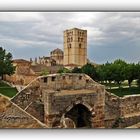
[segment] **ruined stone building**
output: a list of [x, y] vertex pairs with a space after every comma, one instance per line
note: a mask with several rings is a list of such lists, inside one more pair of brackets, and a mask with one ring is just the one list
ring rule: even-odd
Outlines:
[[21, 91], [15, 96], [11, 99], [8, 99], [0, 94], [0, 127], [3, 128], [140, 128], [140, 95], [136, 95], [121, 97], [116, 96], [106, 91], [104, 86], [94, 81], [88, 76], [84, 74], [70, 74], [54, 74], [46, 76], [42, 76], [38, 77], [29, 84]]
[[23, 59], [14, 59], [16, 60], [12, 60], [14, 61], [12, 62], [15, 67], [16, 67], [15, 72], [13, 75], [9, 76], [10, 75], [5, 75], [4, 78], [4, 80], [16, 85], [26, 85], [30, 83], [28, 82], [30, 82], [35, 78], [38, 76], [33, 70], [32, 68], [31, 70], [31, 62]]

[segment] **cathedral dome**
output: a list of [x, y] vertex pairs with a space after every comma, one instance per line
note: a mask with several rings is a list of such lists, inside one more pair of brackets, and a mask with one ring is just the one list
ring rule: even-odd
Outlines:
[[60, 49], [58, 48], [52, 51], [51, 50], [51, 54], [63, 54], [63, 51]]

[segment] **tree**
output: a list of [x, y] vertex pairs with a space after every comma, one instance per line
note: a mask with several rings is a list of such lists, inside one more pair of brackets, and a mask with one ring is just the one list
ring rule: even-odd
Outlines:
[[3, 80], [3, 75], [5, 74], [10, 75], [14, 74], [15, 68], [12, 63], [12, 54], [11, 53], [7, 53], [6, 50], [1, 47], [0, 48], [0, 78], [1, 76]]
[[70, 72], [75, 73], [81, 73], [82, 72], [81, 68], [76, 67]]
[[126, 64], [127, 66], [126, 62], [120, 59], [117, 60], [116, 59], [112, 65], [113, 72], [113, 76], [112, 74], [114, 80], [119, 86], [120, 89], [121, 84], [126, 78], [126, 72], [125, 74], [126, 70]]
[[136, 80], [137, 75], [136, 77], [137, 74], [136, 69], [136, 67], [134, 63], [132, 64], [128, 64], [127, 63], [125, 72], [126, 74], [126, 80], [128, 80], [128, 84], [130, 88], [131, 87], [131, 83], [132, 83], [135, 78]]
[[70, 73], [71, 71], [69, 69], [65, 68], [60, 68], [58, 71], [58, 73]]
[[98, 81], [102, 82], [101, 83], [105, 81], [107, 81], [106, 74], [106, 69], [105, 64], [103, 64], [101, 65], [96, 68], [96, 72], [98, 76]]
[[136, 74], [137, 84], [140, 88], [140, 63], [136, 64]]
[[81, 72], [86, 74], [89, 75], [92, 79], [97, 80], [97, 74], [96, 69], [92, 64], [88, 63], [81, 68]]
[[95, 71], [97, 71], [98, 79], [102, 82], [104, 82], [105, 80], [106, 84], [108, 80], [110, 88], [111, 90], [111, 83], [114, 79], [113, 80], [113, 75], [114, 71], [112, 63], [108, 63], [108, 62], [104, 64], [99, 66], [98, 68], [97, 66], [97, 70]]

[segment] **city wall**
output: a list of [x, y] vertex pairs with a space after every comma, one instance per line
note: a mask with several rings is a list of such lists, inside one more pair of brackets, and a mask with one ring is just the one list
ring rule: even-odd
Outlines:
[[135, 124], [139, 122], [140, 122], [140, 95], [131, 95], [123, 97], [118, 97], [108, 92], [106, 92], [105, 103], [106, 112], [104, 113], [106, 114], [105, 121], [106, 128], [124, 128]]

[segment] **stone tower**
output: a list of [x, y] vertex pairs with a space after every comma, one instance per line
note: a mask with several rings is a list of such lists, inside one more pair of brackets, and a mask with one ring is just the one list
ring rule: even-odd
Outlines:
[[77, 29], [79, 28], [75, 28], [68, 30], [64, 31], [64, 65], [69, 65], [82, 66], [86, 64], [87, 62], [87, 30]]

